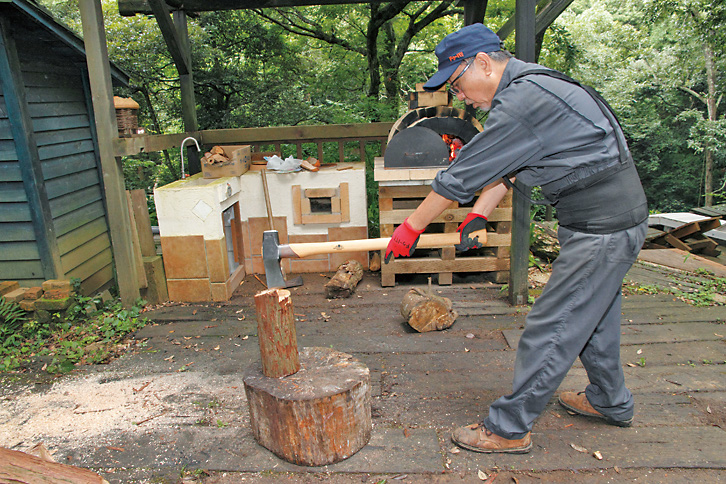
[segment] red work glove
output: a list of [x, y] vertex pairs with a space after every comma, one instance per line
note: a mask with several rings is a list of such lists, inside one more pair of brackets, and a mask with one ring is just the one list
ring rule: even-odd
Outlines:
[[407, 256], [407, 257], [412, 255], [414, 251], [420, 235], [424, 230], [419, 231], [412, 228], [406, 220], [396, 228], [386, 249], [384, 261], [387, 264], [392, 257]]
[[455, 248], [460, 251], [465, 251], [471, 249], [476, 249], [484, 247], [479, 241], [479, 237], [477, 236], [472, 239], [468, 236], [472, 233], [486, 228], [487, 220], [485, 216], [475, 213], [469, 213], [463, 222], [458, 226], [457, 231], [461, 233], [460, 244], [455, 245]]

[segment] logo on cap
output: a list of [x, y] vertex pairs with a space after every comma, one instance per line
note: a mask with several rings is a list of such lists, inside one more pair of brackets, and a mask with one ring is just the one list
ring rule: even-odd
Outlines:
[[449, 57], [450, 62], [454, 62], [457, 58], [464, 58], [463, 51], [460, 51], [454, 55], [450, 56]]

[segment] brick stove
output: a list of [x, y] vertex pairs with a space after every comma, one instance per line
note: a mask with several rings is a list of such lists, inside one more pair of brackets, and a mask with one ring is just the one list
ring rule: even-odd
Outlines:
[[[251, 170], [240, 176], [205, 180], [200, 174], [154, 189], [164, 263], [170, 299], [174, 301], [196, 302], [228, 300], [246, 274], [264, 274], [261, 251], [263, 231], [269, 229], [260, 165], [253, 165]], [[281, 244], [367, 238], [367, 204], [365, 184], [365, 163], [325, 164], [318, 172], [303, 171], [290, 173], [266, 172], [275, 227], [279, 232]], [[332, 254], [302, 259], [283, 259], [283, 268], [288, 274], [330, 272], [347, 259], [356, 259], [368, 268], [368, 253]]]

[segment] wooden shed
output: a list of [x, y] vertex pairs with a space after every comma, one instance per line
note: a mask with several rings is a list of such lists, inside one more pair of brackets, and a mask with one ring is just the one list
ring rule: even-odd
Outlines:
[[[34, 286], [47, 279], [81, 278], [83, 292], [89, 294], [109, 284], [114, 278], [112, 254], [95, 123], [83, 40], [53, 19], [48, 12], [30, 1], [20, 0], [0, 0], [0, 280], [18, 280], [22, 286]], [[113, 85], [128, 85], [128, 75], [111, 65]]]

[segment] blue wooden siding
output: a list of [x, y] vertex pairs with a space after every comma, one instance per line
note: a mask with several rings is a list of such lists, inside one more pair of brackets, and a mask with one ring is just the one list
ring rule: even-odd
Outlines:
[[111, 281], [113, 277], [111, 245], [105, 215], [102, 184], [100, 177], [81, 71], [74, 65], [55, 65], [49, 70], [46, 63], [26, 63], [23, 67], [23, 78], [26, 86], [29, 109], [32, 119], [56, 237], [58, 242], [62, 267], [66, 277], [77, 277], [81, 279], [84, 292], [91, 293]]
[[27, 197], [23, 183], [15, 145], [10, 129], [10, 124], [5, 106], [4, 97], [0, 94], [0, 280], [23, 280], [26, 285], [36, 285], [43, 281], [43, 272]]

